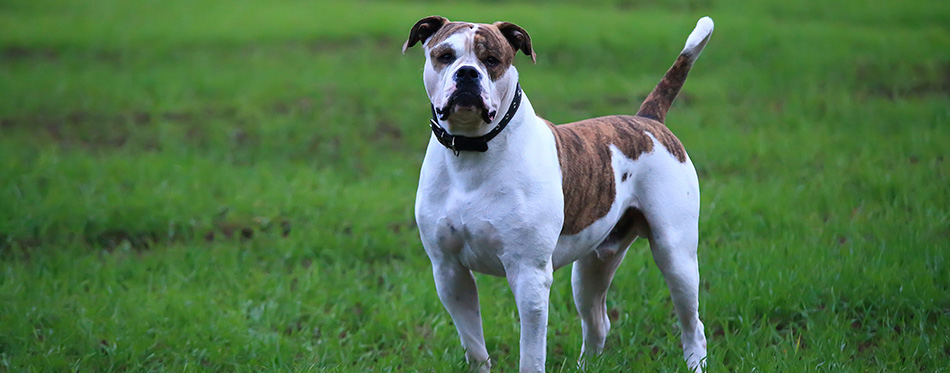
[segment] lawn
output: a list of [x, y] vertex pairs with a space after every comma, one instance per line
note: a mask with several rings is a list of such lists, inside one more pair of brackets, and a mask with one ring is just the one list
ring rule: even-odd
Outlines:
[[[950, 3], [927, 1], [634, 1], [614, 0], [496, 3], [234, 1], [6, 0], [0, 10], [0, 371], [302, 371], [464, 371], [464, 357], [450, 318], [439, 303], [412, 214], [418, 172], [427, 141], [429, 108], [421, 82], [423, 58], [418, 47], [401, 56], [400, 48], [415, 20], [433, 14], [474, 22], [512, 21], [530, 32], [539, 63], [518, 57], [521, 85], [541, 116], [560, 124], [598, 115], [633, 113], [675, 57], [699, 16], [710, 15], [717, 28], [666, 121], [697, 165], [702, 191], [700, 234], [701, 312], [709, 342], [709, 366], [718, 371], [946, 371], [950, 355], [950, 13]], [[637, 241], [616, 276], [607, 302], [613, 323], [605, 357], [591, 364], [591, 371], [684, 371], [669, 293], [644, 241]], [[497, 371], [513, 371], [518, 363], [518, 324], [515, 304], [505, 279], [478, 275], [487, 344]], [[551, 292], [547, 369], [574, 372], [582, 332], [571, 298], [569, 271], [560, 270]]]

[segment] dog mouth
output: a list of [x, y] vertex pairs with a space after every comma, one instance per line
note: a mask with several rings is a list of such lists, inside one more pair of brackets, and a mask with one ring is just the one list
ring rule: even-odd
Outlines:
[[440, 120], [448, 120], [454, 113], [467, 113], [478, 114], [484, 123], [491, 123], [495, 116], [496, 112], [488, 109], [484, 101], [479, 93], [473, 90], [460, 90], [455, 91], [449, 98], [446, 104], [443, 108], [435, 108]]

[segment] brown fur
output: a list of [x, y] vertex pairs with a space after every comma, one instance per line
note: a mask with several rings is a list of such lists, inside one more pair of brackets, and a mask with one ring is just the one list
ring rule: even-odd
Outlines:
[[445, 24], [434, 33], [431, 38], [425, 41], [425, 45], [430, 47], [437, 45], [442, 42], [455, 33], [464, 28], [470, 28], [474, 27], [474, 24], [466, 22], [449, 22]]
[[[558, 126], [548, 123], [554, 133], [562, 173], [565, 219], [562, 234], [576, 234], [607, 214], [617, 193], [611, 162], [610, 145], [616, 145], [628, 158], [637, 159], [641, 154], [654, 151], [652, 141], [647, 133], [651, 134], [680, 162], [686, 162], [686, 152], [679, 140], [663, 125], [665, 115], [683, 84], [692, 62], [689, 56], [681, 55], [643, 103], [636, 116], [607, 116]], [[523, 28], [507, 22], [497, 22], [491, 25], [478, 23], [473, 45], [477, 58], [484, 64], [488, 56], [500, 60], [497, 66], [486, 66], [493, 81], [503, 76], [513, 62], [518, 50], [536, 60], [530, 38]], [[430, 47], [436, 46], [465, 27], [474, 28], [476, 24], [464, 22], [450, 22], [443, 17], [434, 16], [421, 19], [412, 29], [402, 51], [422, 40]], [[433, 48], [430, 58], [437, 70], [444, 67], [438, 61], [438, 56], [447, 51], [442, 48]], [[624, 221], [640, 221], [639, 215], [627, 212]], [[623, 226], [636, 224], [629, 222], [618, 225], [615, 229], [626, 230]], [[621, 182], [625, 181], [630, 175], [621, 175]]]
[[503, 36], [508, 40], [511, 45], [516, 51], [520, 51], [531, 58], [532, 62], [536, 63], [536, 55], [532, 46], [530, 37], [525, 29], [515, 24], [507, 22], [495, 22], [492, 26], [498, 29]]
[[491, 80], [495, 81], [503, 76], [513, 62], [516, 52], [509, 41], [504, 37], [499, 29], [492, 25], [481, 25], [476, 31], [474, 39], [474, 47], [477, 58], [484, 63], [488, 57], [495, 57], [500, 63], [493, 67], [485, 64], [485, 66], [488, 70]]
[[[474, 49], [477, 57], [485, 66], [493, 82], [498, 80], [508, 69], [514, 61], [515, 54], [520, 51], [531, 57], [532, 61], [536, 61], [536, 56], [532, 48], [530, 37], [524, 29], [514, 24], [507, 22], [497, 22], [493, 24], [476, 24], [465, 22], [451, 22], [446, 18], [438, 16], [431, 16], [422, 19], [415, 24], [410, 31], [409, 37], [403, 46], [403, 53], [418, 42], [425, 42], [430, 48], [438, 45], [462, 29], [478, 27], [473, 42]], [[438, 61], [438, 57], [449, 50], [448, 48], [432, 48], [429, 57], [437, 71], [445, 65]], [[489, 66], [486, 62], [490, 56], [500, 61], [496, 66]]]
[[636, 114], [639, 116], [653, 119], [661, 123], [665, 123], [665, 116], [684, 83], [691, 66], [691, 62], [689, 57], [685, 55], [680, 55], [662, 79], [644, 101]]
[[431, 50], [429, 59], [432, 63], [433, 67], [436, 71], [440, 71], [448, 65], [440, 61], [438, 57], [445, 53], [455, 53], [451, 46], [446, 45], [442, 45], [435, 48]]
[[[562, 234], [570, 235], [578, 233], [607, 214], [615, 198], [616, 188], [611, 161], [610, 145], [615, 145], [627, 158], [636, 159], [642, 154], [654, 151], [652, 141], [647, 132], [651, 134], [680, 162], [686, 162], [686, 153], [682, 144], [663, 124], [648, 118], [629, 116], [607, 116], [556, 126], [549, 122], [549, 126], [554, 134], [562, 175], [565, 218]], [[630, 175], [621, 175], [621, 179], [625, 180]]]
[[[530, 51], [530, 43], [522, 40], [528, 40], [526, 34], [512, 34], [517, 38], [513, 41], [504, 35], [502, 30], [497, 25], [479, 24], [474, 37], [473, 45], [476, 56], [485, 66], [489, 73], [491, 80], [495, 81], [504, 75], [513, 62], [517, 51], [514, 42], [522, 43]], [[437, 46], [458, 31], [467, 27], [472, 29], [476, 24], [461, 22], [449, 22], [436, 31], [426, 43], [431, 47]], [[430, 59], [437, 70], [445, 66], [438, 61], [438, 56], [451, 49], [447, 48], [432, 48]], [[485, 62], [489, 57], [493, 57], [500, 62], [494, 66], [489, 66]], [[517, 26], [509, 24], [512, 28]]]
[[446, 24], [449, 22], [446, 18], [439, 16], [430, 16], [421, 19], [411, 28], [409, 36], [403, 45], [402, 49], [402, 53], [405, 53], [407, 49], [419, 42], [425, 40], [430, 37]]

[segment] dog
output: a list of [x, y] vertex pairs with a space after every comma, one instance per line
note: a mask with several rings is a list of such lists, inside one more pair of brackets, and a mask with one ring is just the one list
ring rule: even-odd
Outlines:
[[490, 371], [490, 360], [484, 341], [476, 283], [472, 271], [505, 277], [514, 295], [520, 319], [520, 371], [544, 371], [549, 300], [553, 271], [571, 263], [574, 302], [581, 319], [583, 338], [579, 363], [602, 352], [610, 325], [605, 303], [608, 287], [630, 244], [638, 237], [648, 238], [654, 259], [668, 285], [681, 329], [685, 361], [690, 369], [703, 370], [707, 353], [704, 326], [698, 315], [699, 276], [697, 254], [700, 195], [695, 169], [682, 144], [664, 124], [665, 116], [693, 64], [711, 36], [715, 24], [708, 16], [700, 19], [671, 68], [642, 103], [636, 115], [605, 116], [557, 126], [537, 115], [519, 83], [519, 74], [513, 63], [518, 52], [537, 60], [528, 31], [510, 22], [487, 24], [452, 22], [440, 15], [423, 18], [412, 27], [402, 52], [420, 42], [425, 51], [424, 84], [432, 108], [431, 135], [422, 166], [415, 204], [415, 215], [421, 239], [431, 263], [437, 294], [455, 324], [468, 363], [476, 371]]

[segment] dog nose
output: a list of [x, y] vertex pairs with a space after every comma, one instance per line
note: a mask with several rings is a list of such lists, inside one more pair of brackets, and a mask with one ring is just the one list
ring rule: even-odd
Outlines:
[[457, 70], [455, 75], [456, 81], [460, 83], [465, 82], [474, 82], [479, 78], [479, 74], [477, 70], [473, 67], [469, 66], [464, 66]]

